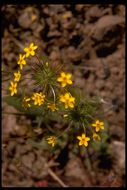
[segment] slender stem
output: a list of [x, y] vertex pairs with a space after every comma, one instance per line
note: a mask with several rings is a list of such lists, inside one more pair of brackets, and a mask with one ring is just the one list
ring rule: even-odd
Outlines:
[[112, 105], [112, 104], [106, 101], [102, 98], [101, 98], [100, 102], [108, 105]]
[[48, 167], [48, 172], [53, 178], [55, 180], [63, 187], [68, 187], [55, 173], [49, 168]]
[[[94, 119], [91, 115], [87, 114], [86, 116], [91, 117], [89, 118]], [[87, 121], [87, 123], [88, 123], [88, 122]]]
[[25, 113], [20, 113], [8, 112], [2, 112], [2, 114], [13, 115], [28, 115]]
[[86, 147], [86, 160], [89, 172], [90, 171], [92, 170], [91, 163], [89, 157], [88, 151]]
[[82, 124], [83, 128], [86, 135], [86, 128], [83, 122]]
[[41, 128], [40, 127], [43, 120], [43, 117], [39, 117], [38, 125], [37, 128]]
[[91, 175], [92, 179], [92, 181], [95, 181], [95, 173], [91, 163], [90, 157], [87, 147], [86, 149], [86, 153], [85, 151], [86, 156], [85, 161], [88, 169]]
[[43, 61], [42, 63], [38, 56], [36, 53], [35, 56], [40, 64], [41, 65], [43, 65], [44, 67]]
[[55, 131], [47, 124], [47, 127], [49, 130], [50, 131], [53, 133], [57, 132]]
[[36, 53], [35, 56], [40, 64], [41, 65], [42, 65], [45, 72], [47, 75], [47, 72], [44, 67], [44, 63], [43, 65], [42, 63]]
[[108, 108], [109, 109], [104, 110], [104, 114], [105, 113], [109, 112], [110, 109], [111, 112], [112, 108], [116, 107], [113, 105]]
[[52, 91], [54, 98], [54, 102], [55, 104], [56, 97], [55, 92], [52, 86], [50, 84], [50, 87]]

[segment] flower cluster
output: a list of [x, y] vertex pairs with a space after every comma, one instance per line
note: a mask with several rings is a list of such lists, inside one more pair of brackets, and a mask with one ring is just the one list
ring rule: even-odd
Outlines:
[[[21, 78], [21, 72], [24, 66], [27, 64], [26, 59], [27, 58], [31, 56], [36, 56], [38, 60], [38, 58], [35, 50], [39, 47], [33, 43], [29, 43], [31, 44], [29, 46], [24, 48], [24, 50], [25, 54], [19, 54], [19, 58], [17, 62], [17, 63], [20, 67], [20, 69], [16, 72], [14, 74], [14, 82], [11, 81], [11, 85], [10, 85], [9, 89], [11, 92], [11, 96], [18, 93], [17, 86], [17, 82], [19, 82]], [[31, 106], [32, 101], [34, 105], [39, 106], [43, 105], [45, 101], [46, 95], [41, 92], [33, 92], [33, 95], [30, 97], [25, 96], [22, 101], [22, 106], [26, 109], [31, 107]], [[60, 86], [63, 88], [67, 86], [72, 84], [72, 79], [71, 81], [72, 74], [70, 73], [66, 73], [62, 71], [61, 72], [58, 77], [56, 75], [56, 82], [60, 83]], [[74, 108], [75, 100], [75, 98], [68, 92], [62, 95], [59, 95], [59, 102], [65, 103], [64, 104], [65, 108]], [[56, 107], [56, 103], [54, 99], [54, 102], [47, 102], [47, 108], [54, 112], [55, 111], [60, 110], [58, 109], [60, 108]], [[43, 68], [41, 71], [37, 72], [38, 78], [43, 80], [44, 78], [43, 76], [41, 79], [41, 74], [43, 69], [45, 73], [45, 69]], [[45, 66], [48, 68], [49, 64], [46, 60]], [[48, 80], [49, 73], [46, 73], [47, 74], [46, 79]], [[55, 97], [55, 93], [53, 88], [52, 87], [53, 94]], [[40, 64], [39, 68], [39, 70], [41, 66]], [[50, 80], [51, 82], [51, 79]]]
[[[42, 62], [39, 58], [36, 51], [38, 46], [31, 42], [30, 45], [24, 48], [24, 54], [19, 54], [19, 57], [17, 63], [19, 65], [19, 69], [14, 73], [14, 80], [10, 82], [10, 86], [9, 88], [11, 96], [17, 95], [22, 97], [22, 102], [21, 106], [27, 111], [28, 111], [34, 107], [38, 108], [41, 107], [41, 109], [46, 108], [45, 110], [49, 113], [53, 112], [60, 113], [64, 119], [70, 120], [68, 119], [73, 120], [83, 125], [83, 132], [80, 136], [76, 136], [79, 141], [79, 146], [83, 146], [87, 147], [89, 142], [92, 138], [95, 141], [99, 141], [102, 139], [98, 133], [100, 130], [104, 129], [104, 122], [97, 120], [93, 123], [93, 119], [87, 122], [87, 126], [85, 120], [89, 115], [87, 113], [87, 102], [85, 107], [80, 103], [78, 105], [78, 101], [76, 97], [73, 93], [73, 91], [69, 92], [69, 86], [73, 84], [72, 74], [52, 67], [47, 60]], [[23, 69], [27, 64], [27, 59], [34, 56], [37, 61], [33, 66], [32, 64], [33, 72], [31, 75], [34, 82], [36, 88], [32, 87], [32, 92], [28, 90], [30, 85], [26, 89], [25, 93], [18, 91], [17, 86], [19, 89], [19, 81], [22, 85], [21, 76], [23, 79], [24, 69]], [[49, 136], [47, 139], [47, 143], [54, 147], [57, 141], [58, 136]], [[91, 128], [92, 134], [90, 137], [86, 132], [86, 127], [90, 128]], [[91, 110], [90, 106], [88, 106], [88, 110], [89, 108]], [[86, 114], [84, 114], [84, 109], [85, 111]]]
[[[77, 136], [77, 138], [79, 141], [79, 146], [83, 146], [87, 147], [88, 146], [88, 142], [92, 139], [90, 137], [86, 136], [85, 132], [84, 134], [83, 132], [81, 136]], [[52, 147], [54, 147], [56, 143], [57, 138], [54, 136], [49, 136], [51, 137], [47, 138], [48, 144], [51, 144]], [[104, 129], [104, 123], [99, 121], [100, 120], [97, 120], [94, 125], [92, 123], [92, 127], [93, 125], [94, 127], [97, 122], [99, 130], [98, 131], [100, 131], [102, 129]], [[94, 141], [100, 141], [101, 139], [101, 138], [97, 133], [93, 132], [93, 136], [92, 137]], [[101, 127], [103, 124], [103, 128]]]
[[[84, 145], [86, 148], [88, 146], [88, 142], [86, 141], [90, 141], [90, 138], [85, 136], [87, 135], [86, 134], [82, 134], [82, 136], [77, 136], [77, 139], [80, 140], [79, 145], [79, 146]], [[98, 132], [102, 129], [104, 129], [104, 123], [99, 121], [100, 120], [96, 120], [95, 123], [92, 124], [92, 127], [95, 127], [95, 131]], [[95, 140], [100, 141], [101, 139], [101, 138], [97, 133], [93, 132], [93, 136], [92, 136], [94, 141], [97, 141]]]
[[15, 82], [11, 81], [10, 84], [11, 84], [9, 88], [9, 89], [11, 92], [11, 96], [14, 96], [12, 95], [17, 94], [18, 90], [17, 92], [17, 82], [19, 82], [21, 77], [21, 70], [22, 70], [24, 65], [26, 65], [26, 57], [30, 56], [31, 54], [32, 56], [35, 55], [35, 51], [37, 48], [38, 47], [33, 44], [35, 43], [31, 43], [29, 46], [29, 47], [24, 48], [24, 52], [25, 50], [26, 54], [19, 54], [19, 57], [17, 63], [20, 67], [20, 69], [16, 72], [14, 72], [14, 78], [15, 76], [14, 81]]

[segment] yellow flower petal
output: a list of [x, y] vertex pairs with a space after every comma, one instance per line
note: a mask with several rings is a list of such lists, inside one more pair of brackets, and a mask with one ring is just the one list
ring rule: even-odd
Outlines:
[[72, 81], [70, 80], [68, 80], [68, 84], [72, 84]]
[[80, 140], [83, 138], [81, 136], [77, 136], [77, 139]]
[[62, 78], [60, 77], [56, 79], [58, 80], [56, 81], [61, 82], [62, 80]]
[[72, 102], [71, 104], [70, 102], [69, 107], [74, 108], [74, 104]]
[[88, 137], [86, 137], [86, 141], [90, 141], [90, 138]]
[[27, 46], [25, 49], [24, 47], [24, 51], [27, 52], [28, 50]]
[[88, 142], [84, 142], [84, 146], [88, 147], [86, 146], [88, 146]]
[[81, 140], [79, 143], [79, 146], [82, 146], [83, 144]]
[[86, 135], [84, 134], [82, 134], [82, 138], [86, 138]]
[[99, 119], [98, 121], [97, 119], [96, 124], [100, 124]]
[[66, 83], [62, 83], [61, 86], [64, 87], [66, 86]]
[[68, 73], [67, 76], [68, 79], [72, 77], [72, 74]]
[[34, 45], [33, 50], [35, 50], [39, 47], [37, 46], [35, 46]]
[[30, 45], [30, 47], [31, 49], [34, 45], [32, 42]]
[[101, 129], [99, 127], [96, 127], [95, 131], [97, 132]]
[[31, 55], [34, 56], [35, 54], [35, 52], [33, 51], [31, 51]]
[[70, 97], [69, 93], [66, 93], [65, 96], [66, 99], [69, 99], [69, 95]]
[[26, 57], [27, 57], [31, 54], [28, 53], [26, 53]]
[[61, 77], [66, 77], [66, 74], [63, 72], [61, 72]]
[[96, 127], [96, 124], [92, 124], [93, 127]]

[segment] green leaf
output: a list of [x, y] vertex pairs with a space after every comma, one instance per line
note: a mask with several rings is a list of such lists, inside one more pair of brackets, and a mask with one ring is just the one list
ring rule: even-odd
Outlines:
[[28, 115], [32, 115], [37, 116], [43, 115], [44, 111], [44, 110], [43, 106], [38, 106], [32, 105], [30, 108], [26, 109], [22, 107], [22, 98], [17, 96], [7, 96], [2, 99], [10, 105], [14, 107], [19, 111], [24, 113]]

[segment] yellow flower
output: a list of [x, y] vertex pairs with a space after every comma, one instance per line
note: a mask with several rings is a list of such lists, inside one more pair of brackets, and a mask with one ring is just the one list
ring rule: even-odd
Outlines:
[[96, 140], [94, 141], [99, 140], [100, 142], [101, 139], [99, 135], [95, 133], [93, 135], [93, 140]]
[[27, 97], [24, 97], [22, 102], [22, 106], [26, 109], [29, 107], [31, 107], [30, 103], [29, 103], [31, 99]]
[[34, 93], [32, 97], [32, 100], [34, 100], [34, 105], [39, 105], [39, 106], [43, 104], [44, 102], [45, 95], [44, 95], [41, 93]]
[[61, 72], [60, 77], [57, 78], [57, 81], [60, 82], [62, 87], [64, 87], [68, 84], [71, 85], [72, 83], [72, 79], [71, 81], [72, 74], [68, 73]]
[[30, 55], [33, 56], [35, 55], [35, 50], [39, 47], [33, 44], [35, 43], [31, 43], [29, 46], [29, 47], [24, 48], [24, 50], [26, 53], [26, 57], [29, 57]]
[[11, 81], [10, 84], [11, 82], [11, 87], [10, 85], [9, 89], [11, 92], [11, 96], [14, 96], [12, 95], [17, 94], [17, 83], [15, 83]]
[[21, 65], [20, 66], [20, 69], [22, 69], [24, 64], [25, 66], [26, 64], [25, 55], [19, 54], [19, 59], [17, 64]]
[[104, 129], [104, 123], [99, 121], [100, 120], [96, 120], [96, 122], [91, 125], [94, 127], [95, 127], [95, 131], [97, 132], [101, 130], [99, 129]]
[[60, 96], [60, 101], [64, 103], [65, 104], [65, 108], [71, 107], [69, 108], [74, 108], [75, 100], [75, 98], [68, 93], [64, 93], [66, 94]]
[[82, 134], [82, 136], [77, 136], [77, 138], [79, 141], [79, 146], [83, 145], [87, 147], [88, 146], [88, 142], [86, 141], [90, 141], [90, 138], [88, 136], [87, 138], [85, 134]]
[[21, 74], [19, 70], [17, 73], [14, 73], [15, 78], [14, 79], [15, 82], [18, 82], [20, 80], [21, 76]]
[[55, 104], [56, 103], [48, 103], [48, 106], [46, 107], [50, 108], [54, 113], [55, 110], [59, 110], [58, 109]]
[[50, 143], [53, 148], [56, 143], [56, 137], [52, 136], [51, 136], [48, 138], [47, 139], [49, 145]]

